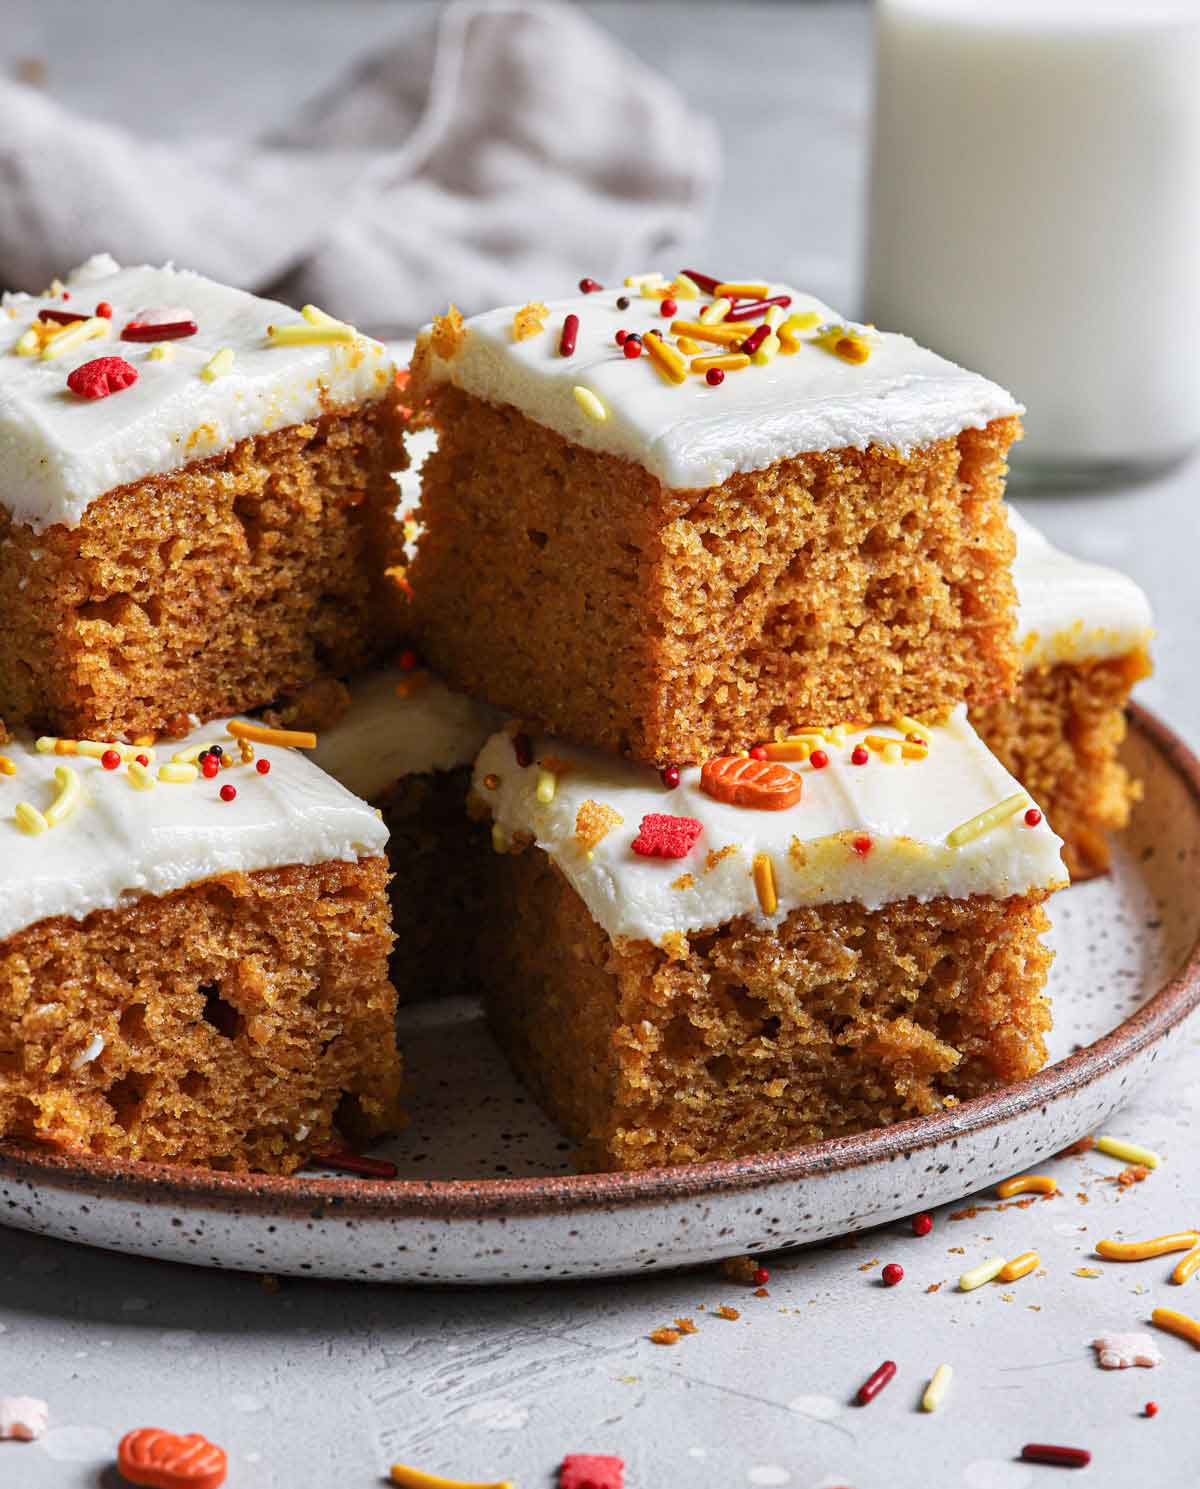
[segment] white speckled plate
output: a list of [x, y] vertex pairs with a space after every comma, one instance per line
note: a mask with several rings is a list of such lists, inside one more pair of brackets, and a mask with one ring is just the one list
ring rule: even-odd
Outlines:
[[1053, 1153], [1104, 1122], [1152, 1072], [1200, 997], [1200, 764], [1170, 731], [1138, 709], [1127, 751], [1146, 798], [1117, 852], [1113, 874], [1058, 895], [1052, 905], [1055, 947], [1053, 1064], [1033, 1078], [944, 1114], [780, 1154], [620, 1175], [571, 1175], [568, 1146], [513, 1083], [471, 1005], [438, 1002], [409, 1010], [402, 1025], [413, 1125], [381, 1152], [400, 1166], [397, 1181], [357, 1180], [314, 1172], [277, 1180], [85, 1158], [31, 1146], [0, 1144], [0, 1219], [25, 1230], [149, 1256], [237, 1269], [404, 1282], [486, 1282], [625, 1273], [822, 1240], [959, 1198]]

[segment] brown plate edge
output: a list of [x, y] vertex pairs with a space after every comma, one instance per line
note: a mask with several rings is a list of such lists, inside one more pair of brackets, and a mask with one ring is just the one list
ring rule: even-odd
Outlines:
[[[180, 1209], [337, 1220], [369, 1219], [482, 1220], [599, 1208], [629, 1208], [660, 1201], [747, 1190], [890, 1161], [983, 1130], [1017, 1114], [1051, 1102], [1125, 1063], [1164, 1037], [1200, 1005], [1200, 937], [1177, 972], [1143, 1007], [1096, 1041], [1025, 1080], [962, 1103], [953, 1110], [791, 1150], [709, 1162], [627, 1172], [485, 1180], [370, 1180], [303, 1173], [297, 1176], [234, 1175], [202, 1169], [82, 1154], [29, 1143], [0, 1141], [0, 1177], [92, 1195], [160, 1203], [168, 1200]], [[1129, 705], [1130, 721], [1182, 779], [1200, 813], [1200, 760], [1175, 732], [1140, 704]]]

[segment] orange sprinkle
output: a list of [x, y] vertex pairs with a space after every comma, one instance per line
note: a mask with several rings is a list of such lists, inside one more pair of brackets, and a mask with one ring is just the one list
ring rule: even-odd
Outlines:
[[1008, 1283], [1017, 1280], [1031, 1273], [1040, 1263], [1040, 1255], [1035, 1251], [1029, 1251], [1019, 1255], [1007, 1263], [997, 1275], [997, 1282]]
[[864, 742], [870, 748], [881, 752], [889, 745], [896, 745], [904, 758], [913, 759], [925, 759], [928, 755], [928, 746], [907, 740], [901, 741], [878, 735], [866, 735]]
[[[748, 332], [744, 325], [703, 324], [698, 322], [678, 320], [672, 322], [670, 330], [677, 336], [683, 336], [699, 342], [727, 345], [738, 345], [747, 338]], [[648, 343], [658, 338], [646, 337], [643, 341], [643, 350], [648, 350]]]
[[[698, 374], [702, 374], [713, 368], [725, 371], [739, 370], [750, 365], [750, 357], [745, 353], [735, 352], [734, 353], [716, 354], [694, 357], [690, 364], [690, 372]], [[683, 337], [679, 344], [683, 346]]]
[[1154, 1309], [1151, 1316], [1151, 1323], [1188, 1341], [1200, 1349], [1200, 1321], [1170, 1309], [1160, 1307]]
[[1097, 1254], [1107, 1260], [1122, 1262], [1140, 1261], [1179, 1251], [1188, 1251], [1200, 1244], [1200, 1233], [1192, 1230], [1167, 1234], [1141, 1242], [1124, 1243], [1106, 1239], [1098, 1241], [1095, 1248]]
[[643, 339], [643, 349], [665, 381], [676, 384], [684, 383], [687, 376], [687, 363], [677, 348], [667, 343], [663, 337], [646, 335]]
[[1182, 1284], [1188, 1281], [1200, 1266], [1200, 1245], [1190, 1251], [1178, 1262], [1171, 1275], [1171, 1283]]
[[298, 731], [278, 729], [255, 723], [234, 719], [227, 724], [227, 733], [238, 740], [246, 739], [257, 743], [285, 747], [312, 749], [316, 747], [317, 735], [310, 731]]
[[11, 776], [16, 773], [16, 765], [10, 758], [4, 755], [0, 755], [0, 774]]
[[1018, 1194], [1034, 1193], [1046, 1195], [1058, 1193], [1057, 1183], [1052, 1177], [1043, 1175], [1025, 1175], [1006, 1180], [997, 1186], [996, 1193], [999, 1199], [1008, 1199]]
[[776, 913], [778, 906], [777, 892], [773, 861], [768, 853], [760, 853], [755, 855], [753, 862], [753, 876], [757, 897], [764, 914], [771, 915]]
[[714, 291], [714, 298], [729, 298], [760, 299], [770, 295], [770, 286], [764, 282], [728, 282], [718, 284]]

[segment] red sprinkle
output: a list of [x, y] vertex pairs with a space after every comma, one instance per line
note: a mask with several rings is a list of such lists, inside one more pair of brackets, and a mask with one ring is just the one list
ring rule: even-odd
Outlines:
[[896, 1375], [897, 1369], [895, 1362], [886, 1359], [877, 1369], [859, 1388], [856, 1394], [856, 1399], [860, 1405], [865, 1405], [875, 1398]]
[[675, 316], [678, 310], [678, 306], [676, 301], [670, 298], [666, 298], [661, 302], [660, 309], [660, 314], [666, 318], [670, 318]]
[[911, 1226], [914, 1235], [920, 1237], [927, 1235], [932, 1231], [934, 1223], [931, 1214], [924, 1212], [912, 1217]]
[[852, 842], [852, 846], [855, 853], [864, 858], [869, 854], [873, 845], [871, 836], [863, 834], [855, 837]]
[[121, 357], [102, 357], [83, 364], [70, 373], [66, 380], [68, 388], [79, 396], [91, 400], [104, 398], [133, 385], [138, 379], [138, 371]]
[[532, 742], [527, 734], [520, 732], [513, 736], [513, 748], [518, 766], [525, 769], [532, 763], [533, 753]]
[[623, 351], [626, 358], [638, 358], [642, 353], [642, 343], [640, 338], [634, 335], [629, 335], [623, 344]]
[[1031, 1443], [1023, 1446], [1021, 1456], [1023, 1461], [1078, 1468], [1086, 1467], [1091, 1462], [1091, 1454], [1089, 1450], [1055, 1445]]
[[561, 356], [566, 357], [573, 354], [576, 348], [579, 325], [579, 317], [574, 314], [568, 314], [565, 318], [560, 338], [559, 352]]
[[160, 324], [128, 323], [121, 332], [121, 340], [133, 342], [155, 342], [187, 338], [196, 334], [198, 330], [198, 324], [193, 320]]
[[866, 765], [870, 759], [869, 751], [865, 746], [860, 744], [853, 749], [851, 756], [851, 762], [856, 765], [861, 766]]
[[771, 328], [764, 323], [756, 328], [745, 341], [740, 344], [739, 350], [744, 354], [751, 355], [759, 349], [770, 333]]
[[685, 269], [681, 271], [683, 276], [695, 283], [702, 292], [711, 295], [715, 295], [717, 286], [724, 281], [692, 269]]
[[114, 749], [110, 749], [103, 752], [101, 759], [101, 763], [104, 769], [111, 771], [117, 769], [121, 763], [121, 757], [119, 752]]
[[419, 665], [420, 660], [417, 653], [411, 649], [403, 649], [398, 658], [398, 666], [402, 671], [410, 672], [416, 669]]
[[570, 1454], [565, 1456], [560, 1466], [558, 1479], [559, 1489], [624, 1489], [624, 1464], [621, 1458], [608, 1455]]
[[144, 767], [148, 767], [150, 763], [150, 757], [145, 754], [139, 753], [135, 758], [137, 762]]
[[233, 801], [236, 797], [237, 793], [236, 787], [231, 784], [225, 784], [220, 789], [219, 795], [222, 801], [229, 802]]
[[1024, 821], [1027, 826], [1032, 828], [1040, 824], [1042, 820], [1042, 813], [1037, 807], [1031, 807], [1024, 813]]
[[110, 303], [106, 301], [102, 301], [97, 304], [95, 314], [97, 318], [112, 319], [113, 309]]
[[200, 761], [201, 774], [207, 779], [211, 779], [217, 776], [220, 770], [220, 758], [207, 753]]
[[53, 309], [41, 309], [38, 315], [38, 319], [62, 325], [72, 325], [83, 319], [80, 313], [74, 312], [66, 312]]
[[827, 767], [829, 763], [829, 758], [827, 753], [823, 750], [819, 749], [814, 749], [809, 756], [809, 763], [815, 769], [823, 769]]
[[679, 859], [688, 855], [703, 831], [703, 825], [695, 819], [651, 812], [643, 817], [638, 834], [632, 844], [633, 851], [640, 856]]
[[629, 334], [626, 329], [622, 328], [616, 331], [614, 339], [617, 346], [623, 346], [625, 343]]
[[886, 1287], [893, 1287], [903, 1280], [904, 1270], [901, 1265], [893, 1263], [884, 1266], [881, 1273], [881, 1280]]
[[779, 295], [773, 297], [754, 300], [742, 301], [728, 311], [724, 318], [724, 322], [737, 322], [756, 318], [764, 314], [772, 306], [788, 307], [792, 303], [790, 295]]
[[1144, 1407], [1144, 1415], [1149, 1418], [1157, 1415], [1159, 1409], [1158, 1404], [1154, 1401], [1148, 1401]]
[[768, 1268], [759, 1266], [753, 1274], [752, 1280], [755, 1286], [761, 1287], [765, 1286], [770, 1280], [770, 1276]]
[[391, 1179], [396, 1177], [398, 1171], [396, 1165], [390, 1161], [372, 1158], [346, 1150], [331, 1150], [313, 1156], [313, 1161], [327, 1167], [364, 1176]]
[[603, 290], [603, 285], [593, 278], [585, 277], [579, 281], [578, 289], [585, 294], [589, 294]]
[[681, 774], [679, 766], [670, 763], [661, 770], [660, 777], [664, 785], [669, 789], [675, 789], [680, 785]]
[[270, 772], [271, 766], [270, 760], [265, 758], [259, 758], [255, 764], [256, 771], [261, 775], [266, 775]]
[[709, 386], [716, 387], [723, 383], [725, 376], [724, 370], [719, 368], [709, 368], [706, 373], [706, 381]]
[[749, 753], [750, 758], [758, 760], [766, 760], [768, 756], [765, 746], [759, 745], [750, 748]]

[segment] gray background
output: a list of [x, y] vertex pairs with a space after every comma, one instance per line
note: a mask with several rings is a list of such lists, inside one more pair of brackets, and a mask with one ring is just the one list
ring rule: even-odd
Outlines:
[[[51, 1402], [55, 1430], [38, 1446], [0, 1445], [0, 1485], [23, 1489], [95, 1487], [123, 1430], [147, 1422], [205, 1431], [230, 1451], [232, 1489], [344, 1489], [376, 1483], [394, 1457], [453, 1474], [544, 1486], [565, 1451], [621, 1452], [630, 1489], [669, 1485], [1017, 1489], [1053, 1479], [1012, 1459], [1027, 1439], [1082, 1443], [1096, 1454], [1084, 1483], [1194, 1485], [1200, 1463], [1200, 1420], [1194, 1408], [1200, 1356], [1170, 1339], [1161, 1370], [1101, 1374], [1087, 1345], [1103, 1329], [1136, 1327], [1156, 1301], [1200, 1312], [1156, 1264], [1075, 1277], [1101, 1234], [1151, 1235], [1196, 1221], [1200, 1166], [1190, 1128], [1200, 1104], [1200, 1049], [1194, 1032], [1178, 1061], [1120, 1120], [1119, 1128], [1167, 1152], [1167, 1166], [1128, 1192], [1109, 1182], [1120, 1166], [1103, 1158], [1065, 1160], [1054, 1166], [1065, 1196], [1040, 1207], [954, 1220], [942, 1212], [933, 1236], [918, 1241], [902, 1226], [773, 1262], [770, 1298], [759, 1299], [709, 1273], [533, 1290], [420, 1292], [287, 1281], [272, 1295], [256, 1280], [98, 1254], [0, 1229], [0, 1392], [41, 1394]], [[727, 175], [713, 222], [693, 246], [701, 263], [756, 263], [852, 310], [857, 303], [869, 70], [869, 17], [859, 5], [643, 4], [587, 6], [611, 30], [708, 106], [725, 136]], [[214, 76], [219, 76], [221, 127], [256, 129], [285, 114], [348, 58], [398, 34], [417, 8], [362, 0], [186, 4], [6, 0], [0, 66], [31, 56], [50, 62], [46, 86], [72, 104], [164, 135], [214, 125]], [[1065, 547], [1130, 571], [1153, 596], [1160, 628], [1156, 675], [1141, 697], [1192, 740], [1200, 739], [1196, 578], [1200, 469], [1194, 462], [1152, 484], [1087, 496], [1019, 494], [1024, 510]], [[969, 1259], [1038, 1246], [1048, 1275], [963, 1296], [951, 1284]], [[929, 1418], [914, 1410], [927, 1373], [945, 1359], [957, 1377], [945, 1412]], [[886, 1355], [900, 1363], [900, 1378], [866, 1410], [846, 1404], [860, 1380]], [[648, 1343], [647, 1330], [691, 1313], [702, 1331], [671, 1350]], [[908, 1269], [904, 1285], [882, 1290], [877, 1265], [895, 1259]], [[743, 1310], [736, 1324], [701, 1314], [727, 1300]], [[1163, 1408], [1153, 1421], [1138, 1414], [1149, 1397]], [[138, 68], [149, 49], [163, 65]]]

